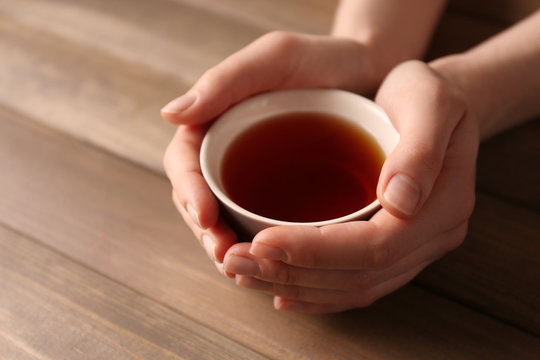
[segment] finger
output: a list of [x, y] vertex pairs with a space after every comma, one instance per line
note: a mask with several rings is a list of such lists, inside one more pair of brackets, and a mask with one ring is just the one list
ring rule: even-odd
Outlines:
[[[237, 284], [241, 286], [252, 288], [293, 301], [314, 303], [321, 304], [337, 304], [346, 307], [363, 307], [371, 305], [377, 298], [376, 296], [377, 292], [373, 290], [379, 287], [373, 288], [363, 292], [357, 291], [344, 291], [340, 290], [312, 288], [293, 285], [287, 285], [267, 282], [255, 278], [241, 277], [241, 279], [237, 280]], [[401, 278], [403, 274], [398, 277]]]
[[314, 269], [292, 266], [282, 262], [258, 258], [249, 253], [249, 244], [238, 244], [230, 248], [224, 259], [224, 267], [226, 271], [239, 275], [250, 276], [268, 283], [274, 283], [322, 289], [327, 289], [351, 291], [365, 291], [410, 270], [420, 264], [433, 262], [460, 245], [464, 238], [467, 230], [467, 224], [465, 223], [449, 231], [445, 232], [426, 242], [419, 248], [401, 259], [387, 269], [381, 270], [330, 270]]
[[235, 245], [229, 249], [224, 259], [224, 269], [228, 272], [239, 275], [252, 277], [267, 283], [273, 283], [323, 289], [328, 289], [350, 291], [371, 287], [375, 284], [382, 282], [401, 270], [399, 266], [389, 271], [368, 271], [346, 270], [316, 269], [292, 266], [281, 261], [268, 260], [256, 257], [249, 253], [250, 244], [246, 243], [241, 243]]
[[386, 111], [400, 134], [400, 142], [386, 160], [381, 173], [377, 191], [378, 197], [383, 207], [395, 216], [407, 218], [416, 214], [429, 196], [442, 167], [444, 158], [449, 141], [454, 129], [465, 114], [465, 105], [460, 102], [449, 86], [424, 64], [418, 61], [403, 63], [389, 74], [378, 93], [376, 100]]
[[234, 277], [234, 275], [229, 273], [224, 270], [222, 264], [225, 255], [229, 248], [234, 245], [237, 241], [235, 233], [221, 217], [216, 224], [210, 228], [203, 230], [194, 223], [191, 217], [178, 200], [173, 190], [173, 202], [189, 227], [205, 250], [210, 259], [216, 263], [216, 265], [221, 265], [218, 269], [222, 273], [226, 274], [230, 277]]
[[421, 272], [429, 263], [422, 263], [410, 270], [369, 289], [362, 291], [343, 291], [327, 289], [319, 289], [300, 287], [292, 285], [272, 284], [272, 288], [271, 292], [276, 296], [292, 301], [296, 301], [302, 303], [306, 302], [317, 304], [333, 304], [348, 308], [357, 308], [370, 306], [379, 299], [402, 287], [409, 282]]
[[330, 312], [341, 311], [348, 309], [369, 306], [379, 299], [404, 286], [420, 273], [423, 269], [429, 265], [429, 261], [417, 265], [408, 271], [400, 274], [371, 288], [359, 291], [345, 291], [330, 289], [324, 289], [304, 287], [293, 285], [287, 285], [268, 282], [248, 276], [237, 276], [236, 281], [237, 285], [248, 288], [261, 291], [280, 298], [283, 302], [278, 309], [290, 310], [306, 312]]
[[165, 170], [178, 197], [179, 203], [188, 213], [196, 225], [203, 229], [211, 227], [216, 223], [219, 215], [219, 207], [216, 199], [212, 193], [201, 173], [199, 158], [199, 151], [206, 128], [198, 126], [179, 126], [175, 134], [164, 155], [164, 164]]
[[210, 121], [233, 104], [251, 95], [269, 90], [308, 87], [333, 87], [364, 92], [373, 87], [372, 80], [368, 81], [371, 65], [367, 62], [364, 49], [358, 42], [326, 36], [319, 36], [281, 32], [273, 32], [263, 36], [206, 72], [186, 94], [172, 101], [163, 108], [161, 113], [166, 120], [176, 124], [198, 124]]
[[[384, 280], [366, 288], [362, 287], [351, 291], [341, 291], [333, 289], [325, 289], [273, 283], [252, 277], [240, 275], [236, 277], [237, 285], [274, 295], [280, 299], [276, 308], [280, 309], [314, 313], [322, 313], [340, 311], [357, 307], [367, 307], [377, 300], [400, 288], [409, 282], [415, 277], [426, 267], [446, 252], [442, 251], [433, 253], [427, 249], [428, 256], [423, 256], [421, 261], [417, 262], [413, 261], [406, 271], [392, 271], [393, 275]], [[442, 235], [436, 240], [447, 245], [446, 250], [454, 248], [461, 242], [466, 232], [466, 223]]]
[[258, 233], [254, 238], [249, 252], [256, 257], [282, 261], [290, 265], [308, 268], [343, 270], [374, 270], [387, 268], [400, 258], [413, 251], [424, 241], [426, 237], [416, 237], [406, 238], [413, 232], [401, 233], [408, 223], [404, 220], [388, 215], [384, 222], [358, 221], [329, 225], [321, 227], [299, 226], [280, 226], [268, 228]]
[[[414, 239], [429, 239], [438, 233], [450, 230], [463, 223], [467, 222], [474, 208], [475, 201], [475, 188], [476, 156], [478, 149], [478, 142], [477, 127], [472, 119], [464, 117], [454, 130], [454, 134], [448, 145], [442, 170], [437, 179], [436, 185], [420, 211], [412, 218], [400, 223], [404, 226], [397, 231], [404, 238], [410, 239], [406, 242], [395, 242], [394, 247], [406, 246], [410, 250], [416, 247], [419, 243]], [[389, 215], [388, 211], [380, 210], [369, 220], [382, 228], [386, 228], [388, 224], [396, 224], [396, 219]]]
[[[284, 226], [268, 228], [255, 235], [249, 253], [258, 258], [280, 261], [296, 267], [315, 269], [352, 270], [383, 270], [388, 269], [403, 258], [409, 255], [440, 234], [451, 230], [468, 219], [471, 211], [474, 197], [471, 189], [458, 188], [456, 193], [455, 188], [448, 189], [461, 181], [453, 181], [449, 175], [440, 180], [447, 189], [438, 189], [421, 213], [413, 219], [406, 220], [395, 217], [383, 209], [378, 212], [370, 221], [360, 221], [329, 225], [320, 228], [304, 226]], [[446, 206], [441, 210], [440, 204]]]
[[254, 238], [249, 252], [256, 257], [282, 261], [290, 265], [308, 268], [354, 270], [376, 266], [378, 250], [375, 248], [381, 233], [378, 228], [369, 222], [351, 222], [342, 224], [321, 227], [301, 226], [280, 226], [268, 228], [258, 233]]
[[[416, 268], [384, 283], [368, 292], [361, 294], [353, 295], [349, 301], [344, 303], [338, 301], [334, 302], [336, 299], [333, 293], [326, 292], [314, 298], [315, 302], [303, 299], [314, 294], [308, 294], [307, 296], [298, 296], [298, 294], [304, 295], [296, 290], [291, 291], [290, 289], [282, 288], [281, 295], [274, 296], [274, 307], [278, 310], [292, 311], [316, 314], [330, 313], [339, 312], [355, 308], [370, 306], [376, 301], [409, 283], [421, 271], [429, 264], [421, 264]], [[319, 299], [326, 299], [330, 302], [318, 302]]]
[[[325, 289], [348, 290], [352, 290], [354, 286], [353, 283], [360, 283], [363, 279], [357, 279], [358, 271], [348, 270], [330, 270], [312, 269], [292, 266], [279, 261], [270, 260], [258, 258], [249, 253], [249, 244], [248, 243], [237, 244], [229, 249], [223, 261], [224, 269], [228, 272], [243, 276], [249, 276], [268, 283], [275, 283]], [[378, 274], [374, 274], [370, 281], [374, 281]]]

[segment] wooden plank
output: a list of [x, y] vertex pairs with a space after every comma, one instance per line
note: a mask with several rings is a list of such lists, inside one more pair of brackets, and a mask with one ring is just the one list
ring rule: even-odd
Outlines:
[[335, 315], [315, 317], [301, 314], [271, 311], [271, 300], [264, 295], [238, 288], [218, 274], [207, 261], [206, 256], [170, 205], [170, 188], [167, 180], [132, 164], [81, 144], [55, 132], [36, 127], [20, 116], [2, 111], [0, 115], [0, 174], [0, 188], [4, 193], [0, 208], [0, 221], [13, 228], [40, 240], [72, 258], [127, 286], [180, 312], [242, 344], [272, 358], [311, 359], [315, 356], [326, 359], [393, 358], [486, 358], [503, 359], [510, 357], [535, 359], [540, 353], [540, 340], [536, 337], [413, 286], [408, 286], [369, 308]]
[[[292, 29], [295, 25], [293, 18], [303, 19], [295, 30], [307, 30], [307, 24], [311, 23], [327, 30], [332, 18], [333, 2], [296, 2], [292, 5], [269, 2], [249, 2], [243, 13], [245, 1], [233, 0], [221, 5], [206, 1], [198, 2], [187, 1], [150, 3], [142, 0], [101, 1], [31, 0], [13, 3], [7, 0], [0, 0], [0, 51], [3, 55], [0, 61], [0, 102], [43, 122], [160, 172], [162, 153], [171, 136], [173, 127], [163, 123], [158, 114], [162, 105], [183, 92], [208, 68], [266, 31], [276, 28]], [[499, 30], [497, 26], [450, 12], [443, 20], [434, 40], [428, 57], [465, 49]], [[286, 6], [292, 7], [289, 12], [281, 11]], [[265, 18], [270, 19], [271, 25], [264, 22]], [[224, 9], [234, 9], [232, 14]]]
[[175, 0], [207, 11], [229, 17], [241, 23], [252, 24], [266, 31], [276, 30], [297, 31], [315, 34], [326, 34], [330, 31], [336, 7], [339, 1], [337, 0], [299, 0], [295, 1], [281, 0], [260, 0], [256, 1], [242, 0], [224, 0], [217, 2], [213, 0]]
[[[239, 22], [236, 18], [231, 19], [218, 11], [208, 12], [208, 7], [200, 9], [193, 4], [163, 0], [150, 2], [143, 0], [90, 1], [80, 0], [30, 0], [14, 3], [9, 0], [0, 0], [0, 13], [3, 18], [32, 29], [36, 32], [46, 34], [79, 46], [70, 51], [77, 53], [101, 52], [102, 56], [119, 58], [124, 61], [139, 64], [155, 72], [180, 81], [185, 84], [191, 84], [208, 68], [216, 64], [226, 56], [244, 46], [256, 37], [267, 31], [256, 24]], [[60, 57], [70, 49], [60, 52], [51, 48], [50, 53]], [[102, 70], [114, 70], [118, 71], [121, 67], [111, 66]]]
[[[227, 0], [219, 5], [212, 1], [166, 1], [150, 2], [142, 0], [94, 1], [42, 0], [12, 1], [0, 0], [0, 98], [0, 102], [33, 118], [162, 173], [161, 157], [174, 129], [159, 118], [159, 109], [172, 98], [184, 92], [205, 70], [265, 32], [276, 28], [308, 30], [308, 23], [321, 28], [315, 32], [328, 31], [335, 2], [315, 1], [288, 2]], [[496, 32], [501, 28], [450, 12], [443, 20], [430, 51], [431, 56], [462, 50]], [[294, 19], [300, 19], [297, 25]]]
[[0, 357], [43, 359], [131, 359], [135, 358], [152, 359], [194, 359], [198, 358], [217, 359], [261, 359], [266, 358], [232, 341], [228, 338], [190, 319], [76, 263], [0, 225], [0, 328]]
[[[211, 3], [162, 1], [152, 2], [141, 0], [98, 1], [32, 0], [17, 2], [0, 0], [0, 54], [0, 102], [43, 122], [160, 172], [161, 158], [165, 147], [172, 135], [173, 127], [166, 124], [159, 118], [159, 109], [171, 99], [184, 92], [204, 71], [267, 31], [261, 20], [239, 22], [238, 16], [232, 16], [221, 7]], [[318, 6], [308, 12], [309, 2], [289, 5], [294, 11], [283, 13], [271, 3], [250, 2], [251, 16], [260, 20], [267, 15], [278, 19], [272, 22], [275, 26], [293, 19], [300, 14], [311, 24], [318, 24], [321, 16], [310, 19], [317, 8], [329, 6], [327, 2], [319, 1]], [[241, 14], [241, 2], [237, 2], [235, 13]], [[333, 14], [318, 11], [330, 20]], [[278, 20], [284, 16], [290, 20]]]
[[432, 265], [417, 278], [415, 282], [449, 297], [505, 319], [540, 336], [540, 283], [537, 278], [540, 273], [540, 213], [479, 193], [477, 197], [477, 205], [469, 224], [469, 232], [465, 241], [458, 249]]
[[0, 102], [45, 123], [118, 154], [157, 170], [161, 168], [161, 160], [165, 145], [173, 134], [174, 127], [165, 123], [159, 116], [159, 108], [187, 86], [178, 82], [168, 80], [146, 70], [143, 66], [111, 57], [87, 47], [83, 47], [8, 21], [0, 16], [0, 31], [3, 35], [0, 40]]
[[540, 212], [540, 172], [537, 167], [540, 162], [540, 117], [489, 140], [480, 147], [477, 178], [478, 188], [483, 192], [494, 194], [507, 200]]

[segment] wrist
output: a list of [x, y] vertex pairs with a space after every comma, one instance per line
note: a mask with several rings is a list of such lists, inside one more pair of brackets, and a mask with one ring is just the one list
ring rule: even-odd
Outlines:
[[354, 91], [367, 96], [374, 96], [383, 81], [391, 70], [405, 59], [394, 59], [389, 56], [380, 42], [373, 36], [367, 36], [360, 38], [343, 37], [333, 35], [332, 37], [337, 41], [342, 42], [347, 50], [349, 57], [352, 61], [349, 65], [359, 75], [351, 78], [355, 83], [352, 87]]
[[385, 69], [377, 59], [376, 52], [373, 45], [369, 42], [345, 37], [340, 37], [332, 36], [335, 42], [340, 43], [340, 48], [342, 53], [335, 54], [335, 58], [341, 58], [342, 73], [346, 77], [340, 81], [343, 83], [342, 88], [367, 96], [374, 96], [378, 88], [386, 75], [392, 69]]

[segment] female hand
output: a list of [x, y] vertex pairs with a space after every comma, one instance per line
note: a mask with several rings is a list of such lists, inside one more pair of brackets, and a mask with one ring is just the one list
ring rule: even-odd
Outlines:
[[376, 100], [387, 112], [401, 136], [399, 144], [385, 162], [378, 185], [378, 197], [384, 207], [368, 221], [359, 221], [321, 227], [270, 227], [256, 235], [252, 243], [239, 243], [232, 246], [225, 255], [224, 268], [227, 273], [235, 275], [237, 284], [244, 287], [264, 291], [274, 296], [274, 305], [278, 309], [317, 313], [332, 312], [365, 306], [406, 284], [428, 265], [459, 245], [466, 235], [468, 219], [474, 207], [474, 184], [478, 137], [477, 124], [457, 88], [428, 65], [417, 61], [411, 61], [401, 65], [391, 72], [382, 84]]
[[209, 123], [234, 103], [254, 94], [268, 90], [315, 87], [339, 88], [362, 93], [374, 92], [381, 77], [370, 57], [368, 48], [351, 39], [275, 32], [262, 37], [206, 72], [187, 94], [172, 101], [162, 109], [162, 117], [179, 127], [165, 154], [164, 165], [173, 187], [173, 200], [185, 220], [220, 270], [225, 252], [236, 242], [236, 236], [219, 215], [218, 204], [202, 176], [199, 161], [200, 145]]

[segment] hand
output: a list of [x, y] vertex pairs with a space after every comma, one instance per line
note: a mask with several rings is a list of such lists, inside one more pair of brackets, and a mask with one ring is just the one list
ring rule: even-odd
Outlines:
[[320, 227], [279, 227], [269, 228], [257, 234], [252, 243], [234, 244], [225, 255], [224, 268], [227, 273], [235, 274], [237, 285], [266, 292], [274, 296], [274, 306], [278, 309], [317, 313], [332, 312], [366, 306], [406, 284], [428, 265], [461, 244], [467, 231], [467, 223], [474, 206], [474, 184], [478, 137], [477, 125], [458, 89], [448, 80], [424, 63], [412, 61], [399, 66], [384, 80], [376, 100], [387, 112], [401, 136], [399, 144], [385, 162], [378, 185], [378, 197], [384, 207], [369, 220]]
[[235, 235], [219, 215], [218, 204], [201, 174], [199, 163], [199, 152], [201, 143], [209, 122], [214, 119], [231, 105], [251, 95], [268, 90], [293, 88], [322, 87], [340, 88], [363, 93], [373, 92], [377, 84], [375, 78], [380, 77], [366, 47], [350, 39], [275, 32], [264, 36], [228, 58], [204, 74], [191, 90], [184, 95], [172, 101], [162, 109], [162, 116], [168, 121], [180, 125], [165, 154], [164, 165], [173, 187], [173, 200], [185, 220], [220, 270], [225, 252], [237, 241]]

